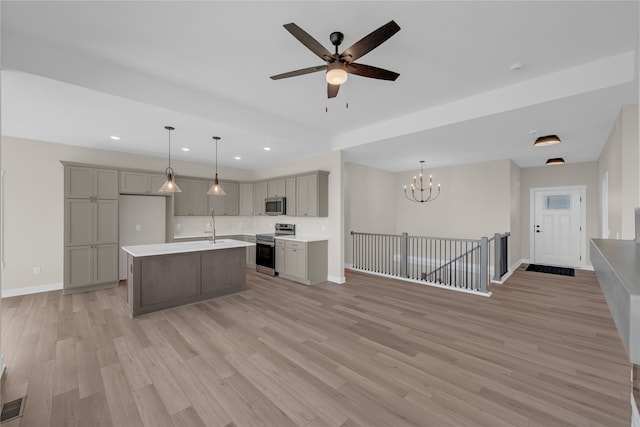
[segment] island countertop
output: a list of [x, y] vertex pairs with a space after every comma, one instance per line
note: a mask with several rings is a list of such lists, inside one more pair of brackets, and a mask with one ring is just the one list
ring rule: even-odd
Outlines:
[[229, 239], [217, 239], [215, 244], [210, 241], [180, 242], [127, 246], [123, 246], [122, 249], [129, 254], [135, 257], [142, 257], [192, 252], [207, 251], [255, 246], [255, 243], [241, 241]]

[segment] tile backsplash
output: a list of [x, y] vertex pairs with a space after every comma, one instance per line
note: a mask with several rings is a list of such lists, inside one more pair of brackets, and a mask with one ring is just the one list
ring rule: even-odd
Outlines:
[[[317, 236], [327, 236], [327, 218], [314, 218], [279, 216], [216, 216], [216, 231], [218, 234], [227, 232], [234, 233], [273, 233], [276, 223], [292, 223], [296, 225], [296, 233], [300, 235]], [[210, 216], [176, 216], [174, 219], [174, 237], [198, 235], [204, 234], [205, 230], [210, 229], [212, 220]]]

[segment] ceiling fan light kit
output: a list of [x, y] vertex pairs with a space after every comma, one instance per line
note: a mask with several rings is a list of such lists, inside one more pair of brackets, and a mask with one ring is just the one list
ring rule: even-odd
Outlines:
[[337, 49], [344, 39], [344, 35], [340, 32], [334, 32], [330, 34], [330, 41], [335, 47], [335, 53], [333, 54], [311, 36], [295, 24], [291, 23], [283, 25], [294, 37], [326, 63], [326, 65], [308, 67], [272, 76], [271, 79], [276, 80], [308, 74], [320, 71], [326, 71], [327, 91], [327, 98], [336, 98], [341, 84], [345, 83], [349, 73], [365, 77], [384, 80], [395, 81], [400, 74], [373, 66], [355, 63], [355, 61], [383, 43], [400, 30], [399, 25], [392, 20], [355, 43], [340, 54]]
[[560, 143], [561, 142], [560, 138], [556, 135], [545, 135], [547, 136], [542, 136], [536, 139], [534, 143], [534, 147], [541, 147], [555, 145]]

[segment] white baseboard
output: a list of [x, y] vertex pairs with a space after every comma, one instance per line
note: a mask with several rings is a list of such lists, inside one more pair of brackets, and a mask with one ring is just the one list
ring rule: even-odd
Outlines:
[[640, 413], [636, 404], [636, 401], [632, 391], [630, 398], [630, 401], [632, 409], [632, 413], [631, 424], [632, 427], [640, 427]]
[[327, 281], [338, 284], [342, 284], [346, 283], [346, 280], [344, 276], [341, 277], [329, 275], [327, 277]]
[[21, 288], [9, 289], [2, 289], [1, 294], [2, 298], [25, 295], [37, 293], [61, 290], [63, 289], [63, 282], [54, 283]]

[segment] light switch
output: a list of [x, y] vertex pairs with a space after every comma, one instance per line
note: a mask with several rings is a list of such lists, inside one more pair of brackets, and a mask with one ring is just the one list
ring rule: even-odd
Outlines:
[[138, 231], [141, 231], [141, 226], [140, 224], [136, 224], [135, 228], [137, 232]]

